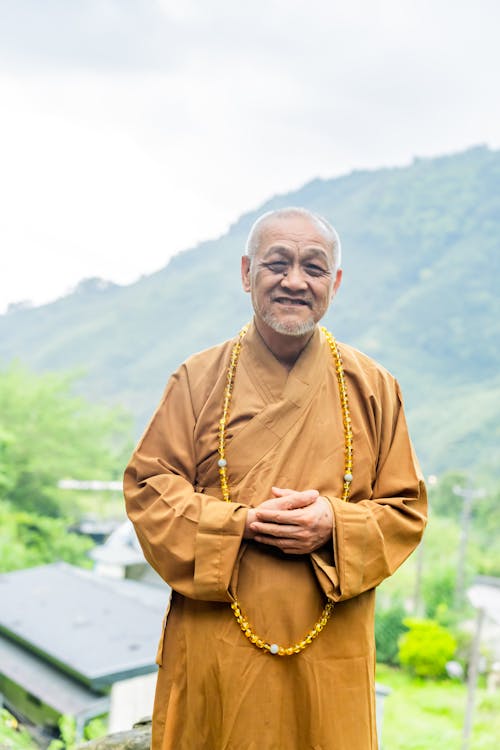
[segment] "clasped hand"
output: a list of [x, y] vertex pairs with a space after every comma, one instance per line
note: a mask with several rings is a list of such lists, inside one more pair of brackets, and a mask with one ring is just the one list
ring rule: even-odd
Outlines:
[[245, 539], [252, 539], [259, 543], [273, 546], [289, 554], [307, 554], [317, 549], [332, 538], [333, 513], [330, 503], [315, 490], [298, 491], [273, 487], [272, 490], [274, 497], [267, 500], [256, 508], [249, 508], [244, 535]]

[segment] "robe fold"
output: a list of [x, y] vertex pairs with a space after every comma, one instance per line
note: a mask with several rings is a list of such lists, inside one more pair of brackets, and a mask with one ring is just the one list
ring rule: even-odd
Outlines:
[[[403, 562], [419, 542], [425, 525], [426, 493], [408, 434], [398, 384], [385, 369], [353, 348], [339, 343], [346, 378], [353, 434], [354, 458], [350, 502], [341, 502], [344, 468], [344, 436], [338, 384], [331, 352], [318, 327], [290, 372], [272, 355], [253, 324], [244, 338], [233, 388], [226, 447], [231, 503], [222, 502], [218, 471], [218, 428], [233, 340], [189, 358], [170, 379], [164, 395], [125, 472], [125, 503], [148, 561], [174, 590], [158, 650], [159, 671], [153, 718], [153, 750], [373, 750], [377, 747], [374, 699], [374, 588]], [[316, 489], [331, 502], [334, 519], [332, 542], [309, 555], [286, 555], [270, 547], [243, 540], [247, 509], [272, 497], [271, 486], [297, 490]], [[336, 605], [324, 632], [299, 655], [276, 657], [256, 648], [244, 637], [228, 603], [236, 597], [256, 633], [268, 642], [288, 646], [300, 641], [318, 619], [328, 597]]]

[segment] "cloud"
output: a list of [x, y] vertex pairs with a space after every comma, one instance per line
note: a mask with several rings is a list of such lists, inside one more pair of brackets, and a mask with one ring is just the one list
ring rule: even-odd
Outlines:
[[171, 254], [222, 231], [242, 213], [254, 208], [277, 192], [286, 192], [317, 176], [330, 177], [358, 168], [407, 163], [414, 156], [447, 153], [481, 142], [499, 146], [500, 103], [495, 95], [499, 53], [496, 38], [500, 6], [487, 0], [458, 4], [443, 0], [352, 2], [262, 0], [241, 4], [218, 0], [89, 0], [69, 3], [65, 0], [0, 0], [0, 95], [3, 107], [0, 122], [0, 199], [3, 209], [0, 221], [0, 245], [8, 250], [10, 275], [0, 277], [0, 303], [28, 297], [44, 300], [87, 276], [100, 275], [124, 282], [163, 265]]
[[[36, 65], [40, 71], [56, 67], [97, 71], [138, 71], [165, 72], [177, 67], [195, 65], [231, 67], [231, 60], [244, 60], [255, 66], [280, 66], [306, 76], [313, 68], [321, 76], [337, 64], [348, 74], [343, 64], [391, 59], [424, 61], [427, 56], [442, 63], [459, 50], [463, 58], [469, 47], [481, 56], [496, 37], [500, 8], [494, 0], [478, 0], [474, 3], [454, 3], [449, 0], [380, 0], [373, 2], [354, 0], [348, 3], [323, 0], [255, 0], [251, 3], [237, 4], [222, 0], [117, 0], [82, 0], [78, 2], [63, 0], [0, 0], [0, 60], [5, 68], [27, 70]], [[316, 68], [320, 63], [327, 63], [326, 67]], [[467, 61], [474, 68], [474, 59]]]
[[39, 72], [57, 67], [100, 71], [165, 70], [171, 67], [177, 36], [176, 21], [165, 16], [157, 2], [133, 0], [85, 0], [74, 2], [63, 0], [17, 0], [13, 3], [8, 0], [2, 0], [0, 7], [1, 14], [0, 33], [0, 60], [5, 70], [29, 70], [36, 65]]

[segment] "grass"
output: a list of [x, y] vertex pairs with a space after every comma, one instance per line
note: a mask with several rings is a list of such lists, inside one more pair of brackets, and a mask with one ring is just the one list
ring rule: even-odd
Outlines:
[[[377, 665], [377, 681], [385, 686], [390, 687], [392, 691], [385, 701], [382, 740], [384, 750], [461, 750], [462, 736], [467, 689], [464, 684], [449, 680], [437, 681], [428, 681], [410, 677], [401, 671], [382, 665]], [[500, 745], [500, 692], [490, 693], [480, 686], [476, 693], [473, 731], [469, 750], [496, 750]]]

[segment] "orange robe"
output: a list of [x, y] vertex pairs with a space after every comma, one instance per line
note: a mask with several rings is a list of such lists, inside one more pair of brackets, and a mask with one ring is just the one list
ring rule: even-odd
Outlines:
[[[245, 337], [236, 373], [227, 434], [227, 460], [232, 502], [222, 502], [218, 478], [218, 428], [232, 340], [192, 357], [171, 377], [163, 398], [125, 472], [126, 505], [148, 561], [171, 586], [173, 593], [158, 652], [159, 670], [153, 720], [153, 750], [371, 750], [377, 747], [374, 704], [374, 588], [397, 568], [418, 544], [425, 524], [426, 495], [420, 471], [409, 440], [398, 385], [392, 376], [375, 362], [349, 346], [339, 345], [345, 369], [354, 440], [354, 471], [350, 503], [342, 502], [344, 439], [338, 387], [332, 356], [319, 327], [289, 373], [272, 355], [253, 324]], [[300, 490], [316, 489], [330, 500], [334, 514], [333, 542], [308, 556], [287, 556], [267, 546], [242, 540], [247, 509], [271, 497], [272, 485]], [[290, 657], [273, 656], [256, 648], [243, 635], [228, 604], [236, 594], [248, 620], [262, 639], [287, 646], [301, 640], [317, 620], [328, 597], [336, 604], [326, 628], [304, 652]]]

